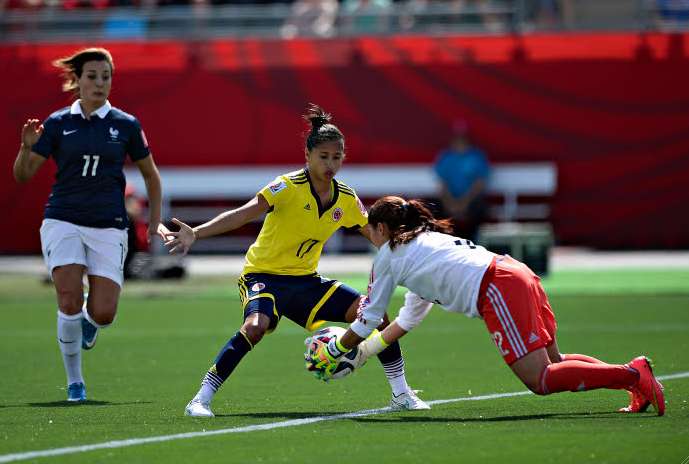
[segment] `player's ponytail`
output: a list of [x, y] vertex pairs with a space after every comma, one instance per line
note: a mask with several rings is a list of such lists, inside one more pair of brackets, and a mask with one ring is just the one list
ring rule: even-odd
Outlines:
[[435, 218], [423, 201], [416, 199], [406, 200], [397, 196], [386, 196], [376, 201], [369, 212], [369, 224], [375, 227], [379, 223], [386, 224], [390, 232], [390, 248], [394, 249], [397, 245], [408, 243], [424, 231], [433, 231], [445, 233], [452, 233], [452, 222], [448, 219], [440, 220]]
[[305, 141], [306, 149], [309, 151], [321, 143], [328, 141], [336, 141], [341, 140], [344, 145], [344, 137], [342, 133], [334, 124], [330, 123], [332, 115], [326, 112], [320, 107], [312, 102], [307, 107], [306, 112], [303, 117], [309, 124], [310, 128], [305, 135]]

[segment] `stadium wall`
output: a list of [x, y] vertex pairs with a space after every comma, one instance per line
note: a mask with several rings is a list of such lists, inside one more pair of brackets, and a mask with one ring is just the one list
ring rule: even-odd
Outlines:
[[[116, 69], [111, 102], [140, 118], [157, 161], [160, 166], [248, 165], [293, 164], [303, 160], [300, 115], [307, 102], [317, 102], [332, 112], [346, 135], [349, 163], [430, 163], [448, 138], [453, 119], [467, 119], [476, 143], [485, 148], [492, 161], [555, 161], [559, 171], [558, 190], [552, 202], [552, 220], [558, 243], [618, 248], [656, 248], [689, 247], [689, 187], [689, 34], [614, 34], [573, 34], [488, 37], [400, 37], [278, 41], [241, 39], [200, 42], [141, 42], [101, 44], [113, 51]], [[0, 174], [4, 238], [0, 243], [0, 253], [39, 253], [38, 229], [54, 172], [52, 164], [26, 185], [16, 185], [10, 170], [19, 142], [20, 125], [29, 117], [43, 118], [71, 101], [60, 90], [60, 80], [50, 61], [88, 43], [0, 45], [0, 60], [5, 71], [0, 76], [0, 135], [5, 142], [7, 164]]]

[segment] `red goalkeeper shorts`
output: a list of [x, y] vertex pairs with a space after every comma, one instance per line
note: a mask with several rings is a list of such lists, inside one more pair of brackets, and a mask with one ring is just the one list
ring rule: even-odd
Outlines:
[[484, 275], [479, 293], [478, 309], [499, 351], [506, 363], [510, 365], [527, 354], [540, 348], [549, 346], [554, 340], [557, 327], [553, 312], [539, 278], [524, 264], [507, 255], [496, 257]]

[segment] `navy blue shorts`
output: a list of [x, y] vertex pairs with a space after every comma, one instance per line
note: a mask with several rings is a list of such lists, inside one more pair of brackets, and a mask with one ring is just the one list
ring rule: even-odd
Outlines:
[[352, 288], [336, 280], [328, 279], [319, 275], [295, 276], [258, 273], [248, 273], [240, 276], [238, 282], [240, 299], [244, 310], [244, 319], [255, 312], [267, 315], [271, 321], [269, 330], [274, 330], [283, 315], [309, 331], [315, 330], [326, 322], [346, 322], [345, 315], [352, 303], [360, 298], [360, 293]]

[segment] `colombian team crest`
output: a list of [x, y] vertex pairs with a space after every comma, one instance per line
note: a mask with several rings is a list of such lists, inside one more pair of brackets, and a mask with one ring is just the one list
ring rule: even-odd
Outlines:
[[254, 283], [256, 284], [252, 285], [251, 290], [254, 292], [258, 292], [264, 289], [265, 288], [265, 284], [260, 282], [258, 283]]
[[335, 209], [332, 214], [332, 217], [335, 222], [337, 222], [341, 219], [343, 215], [343, 210], [339, 207]]

